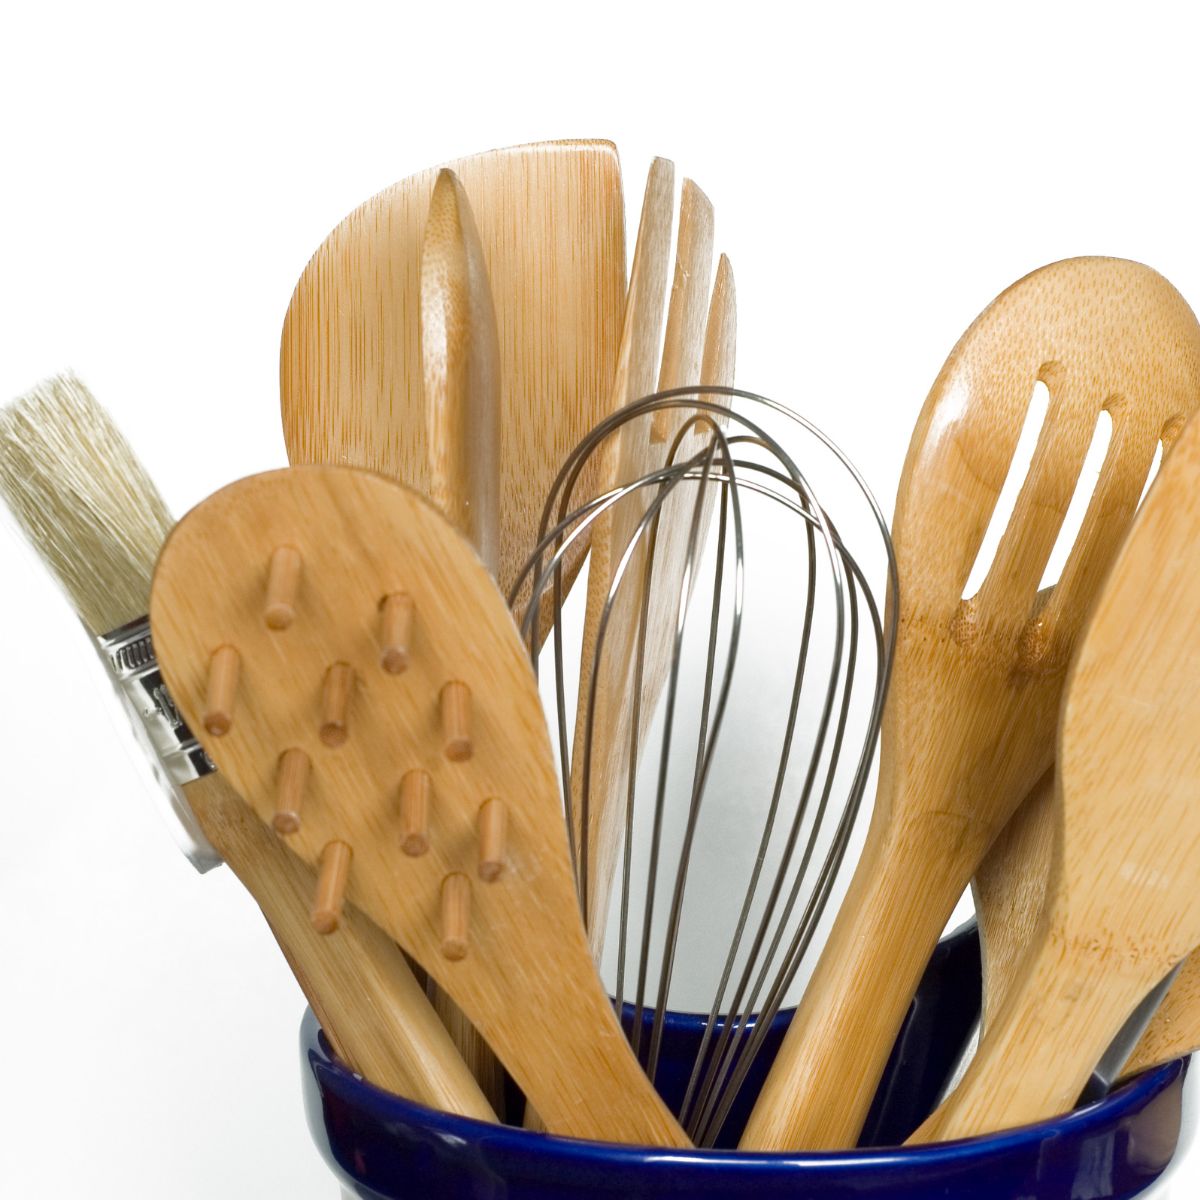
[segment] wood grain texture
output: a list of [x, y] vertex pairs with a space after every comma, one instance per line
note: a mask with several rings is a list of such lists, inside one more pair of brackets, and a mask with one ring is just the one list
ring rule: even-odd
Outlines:
[[1055, 839], [1054, 802], [1054, 771], [1047, 771], [994, 842], [978, 870], [972, 884], [980, 936], [983, 971], [981, 1026], [985, 1031], [1011, 987], [1023, 953], [1032, 940], [1042, 916]]
[[321, 1026], [340, 1058], [373, 1084], [433, 1108], [488, 1121], [497, 1119], [392, 939], [352, 905], [343, 911], [341, 927], [335, 937], [323, 937], [310, 926], [309, 911], [316, 885], [316, 872], [286, 847], [219, 774], [210, 774], [185, 786], [187, 799], [206, 836], [258, 903]]
[[[629, 699], [636, 686], [634, 663], [645, 549], [641, 546], [626, 567], [626, 580], [613, 597], [602, 643], [601, 633], [616, 571], [652, 493], [634, 493], [595, 523], [590, 557], [572, 771], [576, 836], [587, 863], [585, 885], [589, 940], [598, 959], [602, 950], [611, 888], [624, 822], [634, 708]], [[672, 215], [674, 168], [666, 159], [656, 159], [650, 168], [636, 243], [610, 412], [657, 390], [699, 382], [711, 277], [713, 218], [711, 204], [692, 180], [683, 181], [675, 275], [662, 336]], [[592, 458], [599, 464], [598, 478], [594, 495], [637, 479], [667, 460], [670, 439], [685, 419], [676, 412], [629, 422], [604, 441]], [[642, 724], [648, 722], [654, 705], [642, 704]]]
[[1187, 960], [1122, 1071], [1121, 1078], [1128, 1078], [1149, 1068], [1167, 1063], [1200, 1050], [1200, 955], [1192, 953]]
[[[421, 245], [419, 330], [423, 371], [424, 412], [428, 441], [430, 499], [468, 539], [494, 577], [499, 575], [503, 545], [500, 508], [501, 382], [497, 325], [482, 243], [464, 187], [451, 169], [439, 170], [432, 192]], [[503, 1071], [483, 1039], [447, 997], [433, 985], [430, 997], [492, 1105], [503, 1113]], [[469, 729], [455, 734], [469, 747]], [[443, 709], [448, 694], [459, 685], [450, 683], [443, 692]], [[469, 714], [469, 694], [463, 711]]]
[[[377, 475], [342, 468], [310, 467], [260, 475], [221, 490], [180, 522], [164, 548], [155, 577], [150, 618], [163, 669], [182, 712], [191, 715], [203, 701], [210, 643], [236, 642], [242, 650], [245, 704], [227, 735], [207, 747], [264, 822], [272, 816], [275, 763], [281, 746], [302, 746], [313, 761], [304, 824], [288, 843], [311, 867], [329, 842], [341, 839], [354, 850], [347, 897], [399, 941], [483, 1033], [553, 1132], [610, 1140], [681, 1146], [688, 1142], [633, 1058], [590, 957], [574, 891], [558, 788], [536, 681], [504, 600], [469, 545], [417, 494]], [[461, 960], [448, 959], [442, 949], [442, 888], [447, 875], [476, 875], [478, 808], [495, 796], [508, 807], [507, 863], [495, 883], [470, 878], [469, 946]], [[263, 548], [284, 542], [298, 546], [307, 564], [305, 592], [291, 630], [275, 633], [261, 621], [260, 585], [249, 564], [263, 561]], [[420, 635], [405, 673], [391, 676], [379, 664], [377, 608], [381, 598], [399, 591], [412, 596]], [[320, 681], [328, 661], [350, 662], [359, 679], [347, 743], [331, 750], [318, 738]], [[397, 788], [407, 770], [423, 768], [432, 779], [429, 850], [416, 858], [403, 855]], [[438, 697], [446, 680], [465, 681], [472, 694], [472, 755], [455, 763], [442, 752]]]
[[1164, 464], [1112, 569], [1070, 671], [1059, 729], [1055, 802], [1056, 838], [1043, 917], [1013, 981], [960, 1085], [915, 1136], [920, 1141], [966, 1137], [1051, 1117], [1072, 1107], [1104, 1051], [1141, 999], [1200, 942], [1200, 893], [1195, 884], [1200, 848], [1200, 745], [1195, 736], [1200, 718], [1200, 561], [1195, 550], [1200, 541], [1200, 423], [1192, 422]]
[[493, 575], [498, 575], [502, 545], [500, 515], [501, 388], [497, 326], [482, 244], [465, 190], [453, 171], [443, 168], [435, 180], [421, 247], [420, 335], [430, 476], [429, 497], [472, 543]]
[[[476, 219], [497, 319], [501, 386], [500, 472], [501, 586], [506, 591], [534, 543], [544, 500], [559, 465], [584, 434], [608, 412], [625, 294], [624, 212], [616, 148], [604, 141], [566, 141], [514, 147], [447, 163], [460, 179]], [[419, 341], [420, 249], [437, 170], [427, 170], [397, 183], [364, 203], [335, 228], [304, 269], [285, 317], [281, 347], [281, 397], [285, 440], [292, 463], [342, 463], [375, 469], [429, 494], [431, 480]], [[567, 577], [572, 579], [587, 545], [581, 545]]]
[[[978, 871], [974, 883], [983, 957], [983, 990], [982, 1029], [987, 1029], [993, 1015], [1001, 1010], [1019, 972], [1022, 955], [1034, 939], [1043, 913], [1052, 864], [1057, 828], [1053, 771], [1046, 774], [1000, 835]], [[1200, 954], [1189, 957], [1121, 1072], [1122, 1079], [1200, 1050]]]
[[[1053, 737], [1066, 669], [1079, 629], [1132, 518], [1162, 430], [1194, 406], [1200, 387], [1200, 329], [1189, 307], [1167, 281], [1146, 267], [1120, 259], [1067, 260], [1036, 271], [1004, 292], [968, 329], [941, 371], [916, 425], [899, 488], [893, 530], [900, 580], [898, 641], [889, 701], [883, 721], [879, 789], [863, 853], [821, 959], [746, 1130], [742, 1146], [753, 1149], [833, 1149], [854, 1145], [895, 1037], [937, 937], [994, 838], [1054, 759]], [[1040, 379], [1049, 387], [1049, 412], [1011, 518], [979, 594], [961, 598], [1012, 461], [1032, 391]], [[1112, 415], [1113, 435], [1101, 475], [1059, 582], [1043, 605], [1038, 588], [1103, 407]]]

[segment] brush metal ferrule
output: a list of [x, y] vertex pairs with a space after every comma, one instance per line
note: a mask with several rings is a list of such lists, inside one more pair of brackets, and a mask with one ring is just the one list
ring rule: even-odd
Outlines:
[[177, 840], [193, 865], [202, 873], [223, 861], [204, 835], [183, 792], [185, 785], [217, 769], [179, 713], [161, 674], [151, 638], [149, 618], [145, 616], [98, 637], [95, 641], [114, 686], [170, 807], [170, 819]]

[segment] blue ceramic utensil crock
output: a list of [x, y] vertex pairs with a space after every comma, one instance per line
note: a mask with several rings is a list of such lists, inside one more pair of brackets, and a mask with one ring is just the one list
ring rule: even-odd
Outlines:
[[[901, 1200], [968, 1197], [972, 1200], [1126, 1200], [1151, 1185], [1168, 1165], [1179, 1139], [1184, 1062], [1146, 1072], [1105, 1099], [1059, 1119], [1002, 1134], [937, 1146], [894, 1148], [930, 1111], [974, 1023], [979, 1001], [978, 944], [973, 929], [951, 936], [938, 948], [897, 1044], [867, 1125], [863, 1149], [830, 1154], [735, 1154], [726, 1149], [684, 1152], [586, 1142], [496, 1126], [436, 1112], [377, 1089], [354, 1075], [333, 1056], [310, 1011], [301, 1028], [305, 1105], [317, 1146], [348, 1193], [370, 1200], [559, 1200], [563, 1197], [611, 1197], [615, 1200], [655, 1200], [660, 1197], [718, 1197], [733, 1200], [854, 1200], [867, 1196]], [[669, 1019], [657, 1083], [668, 1103], [678, 1103], [704, 1024], [700, 1017], [676, 1013]], [[791, 1017], [779, 1015], [756, 1068], [761, 1082]], [[750, 1100], [732, 1113], [720, 1140], [734, 1146]]]

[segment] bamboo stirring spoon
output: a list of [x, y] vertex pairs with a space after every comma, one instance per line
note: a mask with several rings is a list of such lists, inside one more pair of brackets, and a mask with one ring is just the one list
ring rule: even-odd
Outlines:
[[[0, 491], [52, 574], [58, 579], [101, 653], [112, 678], [140, 690], [136, 710], [154, 744], [179, 746], [186, 729], [166, 737], [154, 718], [173, 714], [169, 700], [163, 700], [145, 624], [153, 563], [172, 522], [157, 489], [110, 418], [77, 380], [60, 376], [0, 411]], [[209, 772], [177, 786], [175, 806], [183, 820], [192, 821], [256, 899], [331, 1044], [344, 1061], [375, 1084], [433, 1107], [492, 1122], [495, 1116], [437, 1018], [394, 941], [357, 910], [347, 907], [341, 939], [323, 939], [308, 926], [308, 911], [315, 879], [313, 872], [258, 821], [222, 775]], [[164, 761], [181, 766], [179, 750]]]
[[1192, 953], [1187, 959], [1120, 1074], [1119, 1079], [1129, 1078], [1143, 1071], [1195, 1053], [1200, 1049], [1200, 955]]
[[[320, 873], [312, 911], [316, 928], [333, 931], [347, 899], [369, 914], [430, 973], [484, 1035], [554, 1133], [676, 1147], [689, 1144], [632, 1055], [588, 952], [570, 872], [565, 825], [536, 680], [504, 600], [465, 540], [419, 495], [380, 476], [346, 468], [310, 467], [259, 475], [221, 490], [180, 522], [161, 554], [152, 593], [152, 626], [166, 676], [184, 716], [207, 733], [205, 746], [266, 824], [283, 808], [300, 816], [287, 844]], [[294, 623], [285, 631], [266, 621], [262, 569], [281, 545], [295, 548], [303, 567]], [[280, 764], [299, 753], [310, 763], [303, 792], [288, 787]], [[398, 640], [408, 652], [404, 671], [392, 673]]]
[[1200, 541], [1200, 512], [1194, 502], [1200, 483], [1200, 424], [1191, 422], [1159, 474], [1116, 560], [1080, 645], [1066, 689], [1059, 730], [1055, 800], [1055, 842], [1045, 912], [1006, 995], [958, 1087], [915, 1135], [917, 1142], [958, 1138], [1028, 1123], [1066, 1111], [1073, 1105], [1106, 1048], [1143, 999], [1200, 941], [1200, 894], [1196, 887], [1196, 863], [1200, 848], [1200, 814], [1194, 801], [1200, 786], [1200, 745], [1194, 735], [1200, 719], [1200, 579], [1195, 550]]
[[[543, 502], [559, 464], [608, 409], [625, 293], [624, 218], [620, 171], [615, 147], [607, 141], [560, 141], [513, 147], [451, 162], [474, 211], [498, 323], [500, 392], [500, 584], [506, 592], [535, 540]], [[430, 494], [431, 468], [418, 320], [422, 234], [438, 170], [432, 169], [403, 180], [368, 200], [332, 231], [300, 276], [285, 319], [281, 347], [281, 401], [286, 446], [292, 463], [338, 463], [369, 467]], [[573, 578], [587, 546], [582, 546], [564, 575]]]
[[[746, 1149], [835, 1149], [854, 1145], [919, 976], [953, 908], [997, 834], [1052, 762], [1055, 717], [1074, 640], [1136, 507], [1160, 436], [1195, 404], [1200, 388], [1200, 326], [1182, 298], [1160, 275], [1134, 262], [1094, 258], [1063, 261], [1035, 272], [1005, 291], [965, 333], [943, 368], [918, 420], [900, 484], [893, 531], [900, 576], [899, 627], [891, 694], [883, 723], [879, 789], [865, 847], [830, 938], [751, 1117], [742, 1144]], [[1049, 388], [1050, 407], [1015, 507], [978, 595], [962, 596], [1011, 462], [1034, 386], [1040, 380]], [[1104, 467], [1058, 585], [1041, 604], [1038, 589], [1102, 408], [1112, 416], [1113, 434]]]
[[[1041, 917], [1054, 842], [1055, 819], [1053, 771], [1048, 771], [995, 841], [976, 874], [972, 885], [980, 934], [983, 963], [982, 1024], [986, 1027], [987, 1019], [1008, 990], [1021, 955]], [[1162, 431], [1161, 445], [1164, 458], [1200, 401], [1199, 392], [1185, 412]]]

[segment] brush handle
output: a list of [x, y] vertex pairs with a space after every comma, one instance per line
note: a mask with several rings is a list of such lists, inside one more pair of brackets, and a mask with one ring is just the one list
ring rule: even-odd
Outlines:
[[314, 872], [280, 842], [219, 774], [209, 774], [185, 786], [188, 801], [206, 836], [258, 903], [308, 1001], [336, 1052], [350, 1067], [376, 1085], [431, 1107], [494, 1123], [496, 1116], [441, 1024], [398, 947], [380, 928], [348, 904], [336, 934], [323, 937], [312, 928], [308, 914], [315, 888]]
[[963, 868], [961, 855], [946, 852], [949, 839], [957, 839], [961, 831], [932, 816], [908, 826], [873, 823], [864, 851], [825, 948], [752, 1113], [739, 1148], [746, 1150], [842, 1150], [855, 1146], [898, 1033], [931, 954], [969, 880], [970, 868]]

